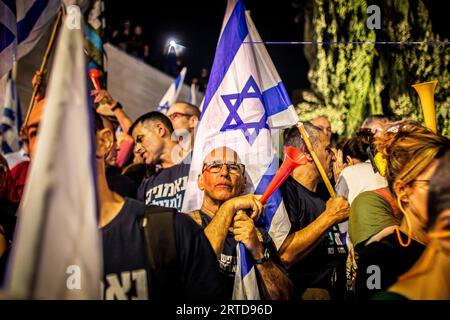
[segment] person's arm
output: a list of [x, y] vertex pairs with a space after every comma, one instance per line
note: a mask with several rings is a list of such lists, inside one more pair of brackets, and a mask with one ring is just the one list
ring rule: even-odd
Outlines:
[[262, 204], [257, 199], [261, 196], [251, 195], [246, 195], [233, 198], [223, 203], [209, 224], [204, 230], [204, 232], [210, 243], [217, 257], [220, 257], [229, 228], [232, 224], [234, 215], [237, 211], [250, 209], [252, 212], [251, 217], [257, 219], [262, 211]]
[[127, 133], [132, 124], [131, 120], [128, 116], [123, 110], [118, 102], [113, 99], [109, 93], [105, 90], [92, 90], [91, 95], [95, 96], [94, 103], [105, 103], [114, 114], [124, 132]]
[[289, 268], [295, 263], [302, 259], [318, 244], [329, 228], [330, 228], [335, 224], [344, 220], [349, 216], [349, 205], [347, 200], [342, 197], [337, 197], [327, 202], [325, 211], [319, 215], [320, 216], [303, 229], [289, 235], [285, 240], [279, 250], [281, 260], [286, 267]]
[[[273, 258], [271, 257], [266, 262], [255, 264], [256, 269], [260, 276], [261, 282], [260, 284], [265, 298], [272, 300], [287, 300], [291, 298], [293, 294], [293, 285], [288, 277], [274, 262]], [[234, 227], [233, 231], [235, 235], [235, 240], [243, 243], [252, 256], [254, 260], [263, 260], [265, 248], [258, 238], [258, 232], [253, 220], [244, 213], [239, 212], [234, 219]]]

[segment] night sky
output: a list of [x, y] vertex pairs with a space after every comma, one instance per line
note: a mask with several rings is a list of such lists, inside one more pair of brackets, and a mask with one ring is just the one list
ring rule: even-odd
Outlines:
[[[188, 67], [187, 83], [193, 77], [198, 76], [202, 67], [211, 68], [218, 39], [226, 7], [226, 0], [173, 1], [173, 0], [158, 1], [157, 6], [152, 2], [148, 1], [129, 0], [121, 1], [105, 0], [105, 6], [107, 26], [111, 28], [118, 27], [123, 20], [129, 19], [132, 24], [139, 24], [144, 28], [144, 33], [153, 46], [152, 50], [157, 53], [162, 52], [169, 38], [173, 37], [182, 45], [186, 47], [181, 57]], [[256, 27], [264, 41], [303, 41], [303, 20], [298, 25], [293, 22], [298, 10], [293, 8], [291, 0], [264, 1], [260, 0], [245, 0], [244, 4], [251, 14]], [[309, 84], [307, 78], [308, 65], [303, 53], [303, 47], [299, 45], [268, 45], [267, 49], [289, 93], [298, 88], [307, 88]], [[449, 30], [444, 11], [439, 6], [440, 1], [425, 0], [433, 22], [433, 30], [445, 37], [449, 38]]]

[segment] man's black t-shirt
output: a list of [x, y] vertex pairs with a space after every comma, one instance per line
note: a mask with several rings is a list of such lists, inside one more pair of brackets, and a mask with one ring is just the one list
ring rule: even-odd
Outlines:
[[147, 179], [144, 180], [138, 190], [137, 195], [137, 200], [145, 202], [146, 205], [156, 205], [170, 208], [174, 208], [180, 211], [182, 206], [190, 168], [190, 164], [181, 163], [169, 168], [162, 169]]
[[[306, 288], [323, 288], [329, 290], [332, 298], [343, 297], [345, 292], [345, 272], [346, 250], [342, 240], [343, 236], [339, 232], [337, 226], [333, 226], [326, 234], [325, 238], [300, 261], [294, 264], [289, 270], [290, 275], [295, 287], [297, 294], [302, 294]], [[291, 224], [291, 234], [304, 228], [316, 219], [325, 209], [325, 202], [318, 194], [307, 189], [291, 177], [288, 177], [281, 187], [284, 205], [288, 213]]]
[[103, 238], [104, 278], [104, 299], [162, 299], [169, 298], [173, 300], [182, 299], [194, 300], [211, 299], [224, 299], [223, 279], [219, 272], [216, 257], [207, 239], [202, 231], [194, 221], [184, 214], [176, 214], [174, 219], [178, 264], [178, 272], [180, 287], [171, 297], [158, 297], [159, 288], [155, 287], [152, 278], [159, 277], [148, 268], [146, 244], [139, 222], [140, 218], [145, 212], [146, 208], [144, 204], [135, 200], [126, 198], [124, 205], [118, 214], [111, 222], [101, 229]]
[[[425, 249], [424, 245], [412, 239], [409, 247], [402, 247], [399, 242], [396, 232], [395, 232], [378, 241], [371, 243], [361, 249], [358, 253], [358, 257], [357, 262], [358, 268], [355, 285], [355, 297], [358, 299], [370, 299], [372, 295], [382, 290], [386, 290], [397, 281], [398, 277], [410, 269], [423, 253]], [[407, 236], [401, 233], [404, 244], [407, 240]], [[377, 284], [381, 284], [378, 290]]]

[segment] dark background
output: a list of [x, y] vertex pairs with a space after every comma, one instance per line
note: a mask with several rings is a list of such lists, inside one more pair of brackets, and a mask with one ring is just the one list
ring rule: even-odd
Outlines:
[[[166, 0], [157, 2], [137, 0], [105, 0], [105, 11], [107, 27], [110, 31], [119, 27], [121, 22], [128, 19], [132, 25], [139, 24], [143, 27], [145, 36], [152, 45], [151, 49], [155, 55], [162, 55], [163, 50], [169, 38], [173, 37], [182, 45], [186, 47], [181, 56], [188, 69], [186, 80], [189, 84], [192, 77], [199, 77], [201, 67], [211, 68], [218, 39], [226, 7], [226, 0], [214, 0], [180, 1]], [[265, 1], [261, 0], [244, 0], [245, 7], [251, 12], [252, 18], [263, 41], [303, 41], [303, 21], [301, 17], [297, 24], [293, 21], [300, 9], [294, 8], [292, 0]], [[304, 56], [302, 45], [267, 45], [268, 51], [289, 93], [298, 88], [306, 88], [310, 85], [307, 79], [308, 65]], [[424, 0], [433, 22], [433, 32], [441, 34], [441, 40], [450, 38], [448, 24], [447, 12], [444, 8], [445, 1]], [[304, 1], [298, 0], [297, 4], [301, 6]], [[383, 20], [383, 8], [381, 10]]]

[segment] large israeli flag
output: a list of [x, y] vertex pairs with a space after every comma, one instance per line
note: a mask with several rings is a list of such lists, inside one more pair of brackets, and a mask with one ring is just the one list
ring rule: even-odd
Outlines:
[[[235, 150], [246, 167], [247, 181], [247, 193], [262, 194], [278, 169], [279, 156], [273, 143], [272, 135], [279, 129], [297, 124], [298, 118], [282, 82], [250, 17], [245, 11], [242, 1], [229, 0], [202, 109], [201, 119], [198, 126], [190, 174], [183, 209], [183, 213], [201, 208], [203, 195], [197, 187], [197, 176], [201, 171], [203, 159], [213, 149], [225, 145]], [[258, 222], [259, 226], [269, 231], [278, 249], [290, 230], [290, 223], [282, 201], [281, 193], [277, 191], [270, 199], [264, 215]], [[241, 243], [238, 247], [238, 267], [235, 280], [234, 299], [260, 299], [253, 262]], [[259, 42], [258, 44], [248, 42]]]
[[0, 79], [12, 68], [13, 62], [28, 54], [40, 39], [45, 32], [47, 28], [53, 21], [60, 7], [61, 0], [0, 0]]
[[5, 101], [0, 122], [0, 138], [1, 152], [5, 155], [18, 151], [20, 148], [19, 133], [22, 123], [22, 119], [18, 95], [15, 82], [12, 76], [12, 72], [10, 72], [8, 76], [6, 84]]
[[80, 29], [69, 29], [63, 23], [58, 40], [47, 95], [45, 110], [41, 124], [35, 157], [32, 162], [30, 172], [19, 211], [17, 227], [7, 274], [6, 287], [7, 291], [13, 298], [50, 299], [101, 299], [102, 255], [99, 230], [97, 226], [97, 205], [95, 149], [92, 109], [89, 105], [87, 87], [85, 58], [83, 50], [83, 35]]
[[175, 80], [171, 85], [161, 100], [157, 108], [157, 111], [166, 114], [171, 105], [176, 102], [180, 93], [184, 80], [187, 70], [186, 66], [185, 68], [184, 66], [180, 73]]

